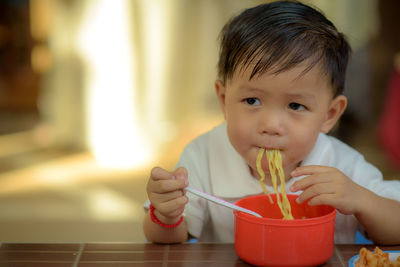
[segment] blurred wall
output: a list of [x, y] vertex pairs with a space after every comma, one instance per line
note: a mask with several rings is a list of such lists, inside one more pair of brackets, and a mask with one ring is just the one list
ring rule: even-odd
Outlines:
[[[100, 154], [120, 154], [124, 151], [136, 151], [123, 157], [132, 159], [128, 164], [155, 157], [164, 146], [182, 138], [186, 131], [191, 133], [185, 141], [200, 133], [201, 129], [190, 131], [191, 127], [197, 123], [203, 126], [203, 132], [222, 119], [214, 91], [218, 50], [218, 34], [227, 20], [244, 9], [268, 1], [252, 0], [121, 0], [117, 1], [97, 0], [88, 1], [68, 0], [29, 0], [30, 15], [34, 72], [40, 77], [35, 88], [39, 112], [42, 124], [51, 129], [57, 145], [90, 149], [106, 162], [113, 160]], [[352, 125], [361, 130], [368, 124], [374, 124], [378, 121], [383, 100], [388, 73], [391, 69], [393, 53], [398, 47], [391, 41], [380, 41], [382, 36], [389, 36], [397, 27], [390, 12], [396, 8], [396, 1], [360, 0], [303, 0], [323, 11], [348, 38], [353, 48], [354, 52], [349, 68], [346, 94], [349, 99], [349, 105], [336, 136], [351, 143], [356, 130]]]
[[[133, 66], [132, 81], [132, 110], [136, 115], [128, 121], [122, 122], [117, 132], [124, 131], [123, 125], [136, 124], [135, 131], [140, 131], [148, 146], [143, 148], [150, 150], [178, 137], [187, 124], [203, 118], [220, 116], [217, 101], [214, 95], [214, 84], [218, 51], [218, 35], [221, 28], [229, 18], [246, 8], [266, 1], [221, 0], [217, 1], [209, 0], [198, 1], [186, 0], [138, 0], [124, 2], [127, 8], [125, 15], [129, 20], [125, 26], [129, 35], [130, 56]], [[111, 55], [118, 52], [118, 39], [113, 39], [113, 22], [116, 17], [112, 14], [95, 16], [108, 1], [56, 1], [32, 0], [35, 5], [44, 5], [42, 9], [51, 14], [50, 25], [48, 32], [48, 45], [54, 59], [52, 67], [44, 76], [40, 100], [41, 113], [44, 120], [52, 126], [60, 143], [88, 147], [93, 145], [90, 141], [90, 122], [96, 114], [89, 114], [88, 107], [88, 89], [88, 80], [93, 79], [94, 66], [84, 55], [107, 41], [107, 45], [96, 57]], [[319, 1], [306, 1], [321, 9], [339, 28], [347, 34], [355, 50], [362, 49], [376, 30], [376, 4], [374, 0], [362, 1], [353, 0]], [[92, 24], [103, 25], [103, 34], [96, 37], [100, 38], [82, 51], [82, 28], [88, 25], [90, 19]], [[108, 101], [104, 102], [103, 108], [112, 111], [120, 103], [112, 101], [123, 85], [117, 82], [122, 78], [115, 74], [114, 83], [109, 85]], [[363, 114], [368, 112], [368, 105], [362, 105], [354, 95], [367, 94], [358, 90], [367, 89], [354, 86], [356, 90], [349, 90], [349, 97], [355, 108]], [[117, 62], [111, 62], [112, 68], [124, 70], [124, 66], [118, 66]], [[113, 138], [114, 133], [110, 132], [109, 141]], [[113, 128], [111, 121], [108, 128]], [[38, 11], [37, 17], [42, 16]]]

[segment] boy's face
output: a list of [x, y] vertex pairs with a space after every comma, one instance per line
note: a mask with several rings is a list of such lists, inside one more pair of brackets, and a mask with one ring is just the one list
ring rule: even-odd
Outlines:
[[[286, 176], [310, 153], [317, 139], [319, 132], [328, 132], [334, 125], [346, 107], [346, 98], [342, 95], [332, 99], [332, 90], [326, 76], [321, 74], [317, 66], [302, 75], [304, 68], [300, 66], [278, 74], [265, 74], [256, 76], [249, 80], [250, 71], [236, 74], [224, 84], [220, 81], [216, 81], [216, 90], [227, 124], [227, 131], [230, 141], [239, 154], [244, 158], [249, 166], [253, 176], [259, 177], [256, 168], [256, 159], [259, 148], [274, 149], [280, 149]], [[268, 171], [267, 161], [263, 160], [263, 170]]]

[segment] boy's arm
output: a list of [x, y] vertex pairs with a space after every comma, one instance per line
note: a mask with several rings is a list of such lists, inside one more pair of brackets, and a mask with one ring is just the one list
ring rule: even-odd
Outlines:
[[301, 190], [303, 191], [297, 199], [297, 203], [302, 203], [307, 200], [309, 205], [329, 205], [334, 207], [342, 213], [347, 215], [354, 214], [358, 220], [363, 226], [372, 240], [377, 243], [386, 244], [400, 244], [400, 202], [381, 197], [366, 188], [359, 185], [354, 182], [344, 174], [335, 168], [331, 167], [312, 165], [307, 166], [302, 166], [297, 168], [291, 173], [293, 177], [308, 175], [307, 177], [297, 181], [291, 186], [290, 191], [295, 192]]
[[[144, 233], [148, 241], [158, 243], [179, 243], [184, 242], [188, 240], [188, 235], [185, 220], [178, 226], [174, 228], [166, 228], [159, 225], [153, 222], [150, 217], [150, 212], [147, 212], [144, 218], [143, 223], [143, 227]], [[156, 213], [157, 218], [164, 222], [162, 215]], [[175, 222], [170, 222], [167, 224], [171, 224]]]
[[368, 233], [368, 237], [376, 243], [385, 244], [400, 244], [400, 202], [385, 198], [379, 196], [368, 190], [363, 198], [363, 204], [359, 212], [354, 213], [356, 217]]
[[[184, 188], [188, 185], [186, 169], [181, 167], [177, 169], [172, 173], [158, 167], [152, 169], [147, 186], [147, 195], [154, 208], [153, 212], [155, 217], [164, 224], [174, 224], [178, 222], [183, 214], [184, 208], [188, 201], [188, 199], [185, 195]], [[144, 233], [148, 241], [162, 243], [174, 243], [183, 242], [188, 239], [188, 235], [185, 222], [180, 223], [179, 225], [173, 228], [166, 228], [152, 221], [150, 216], [150, 212], [147, 212], [143, 221], [143, 227]]]

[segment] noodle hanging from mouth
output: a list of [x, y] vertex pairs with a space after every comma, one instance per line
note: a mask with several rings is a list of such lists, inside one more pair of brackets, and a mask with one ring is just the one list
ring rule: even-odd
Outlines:
[[[261, 167], [261, 163], [262, 157], [265, 151], [267, 157], [269, 169], [274, 190], [275, 194], [276, 194], [277, 202], [283, 216], [283, 219], [290, 220], [294, 219], [291, 212], [291, 208], [290, 203], [287, 197], [285, 186], [285, 177], [282, 165], [282, 159], [280, 151], [277, 149], [264, 151], [266, 150], [260, 147], [256, 162], [257, 170], [261, 177], [259, 181], [261, 187], [264, 192], [269, 198], [270, 202], [273, 203], [269, 193], [264, 184], [265, 174]], [[280, 184], [281, 194], [279, 193], [277, 183], [277, 174], [280, 179]]]
[[270, 195], [270, 193], [266, 188], [264, 184], [265, 174], [263, 170], [262, 171], [261, 163], [262, 157], [264, 153], [265, 149], [264, 148], [260, 148], [259, 151], [257, 158], [256, 163], [257, 170], [261, 178], [259, 179], [259, 183], [263, 191], [268, 197], [270, 201], [271, 205], [272, 204], [274, 203]]

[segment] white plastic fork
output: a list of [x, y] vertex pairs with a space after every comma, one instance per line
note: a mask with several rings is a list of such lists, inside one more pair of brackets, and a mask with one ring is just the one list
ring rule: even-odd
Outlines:
[[188, 186], [184, 189], [187, 191], [191, 193], [207, 200], [211, 201], [215, 203], [229, 208], [247, 213], [257, 217], [262, 218], [263, 217], [259, 214], [255, 212], [241, 207], [221, 199], [203, 192], [199, 190], [189, 186]]

